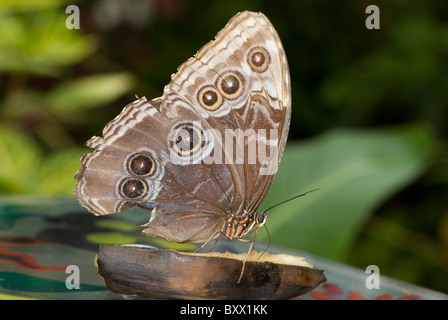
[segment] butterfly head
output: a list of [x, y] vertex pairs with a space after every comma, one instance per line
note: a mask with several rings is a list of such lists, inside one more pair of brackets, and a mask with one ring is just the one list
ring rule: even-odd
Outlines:
[[266, 210], [265, 212], [259, 213], [255, 213], [256, 217], [256, 223], [257, 227], [263, 227], [267, 221], [268, 213]]

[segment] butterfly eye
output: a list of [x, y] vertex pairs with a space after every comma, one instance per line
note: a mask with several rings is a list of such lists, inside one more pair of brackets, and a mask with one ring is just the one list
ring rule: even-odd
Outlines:
[[264, 226], [265, 222], [266, 224], [267, 218], [267, 213], [262, 213], [258, 214], [257, 218], [258, 226], [260, 227]]
[[128, 178], [121, 181], [120, 185], [119, 190], [121, 194], [122, 195], [127, 198], [142, 198], [146, 193], [148, 189], [146, 184], [143, 180], [139, 179], [132, 178]]
[[223, 76], [219, 78], [217, 85], [224, 97], [231, 100], [238, 98], [241, 94], [243, 90], [242, 78], [238, 73], [234, 72], [228, 72]]
[[129, 158], [127, 167], [129, 172], [132, 174], [139, 176], [150, 176], [154, 174], [155, 170], [155, 163], [153, 159], [153, 158], [146, 154], [138, 153], [134, 154]]
[[211, 111], [217, 110], [221, 105], [223, 100], [221, 95], [215, 87], [211, 86], [206, 86], [199, 90], [198, 97], [199, 102], [203, 108], [204, 108]]
[[202, 130], [194, 125], [193, 123], [185, 123], [178, 125], [175, 129], [175, 133], [171, 142], [170, 143], [171, 146], [178, 155], [183, 156], [187, 156], [192, 154], [204, 145], [203, 134]]
[[270, 56], [267, 50], [261, 47], [256, 47], [252, 49], [251, 49], [248, 55], [248, 63], [253, 71], [260, 73], [266, 71], [267, 68], [270, 63]]

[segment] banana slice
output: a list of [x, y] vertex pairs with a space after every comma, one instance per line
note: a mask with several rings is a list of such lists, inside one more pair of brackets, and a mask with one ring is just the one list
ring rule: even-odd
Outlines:
[[158, 299], [288, 299], [311, 291], [321, 283], [326, 281], [323, 271], [316, 269], [302, 258], [290, 255], [262, 253], [253, 251], [247, 259], [243, 276], [239, 284], [238, 281], [246, 254], [220, 253], [213, 252], [207, 253], [195, 253], [161, 249], [147, 250], [136, 247], [101, 245], [96, 260], [99, 274], [103, 279], [107, 287], [114, 292], [124, 294], [133, 294], [143, 297]]

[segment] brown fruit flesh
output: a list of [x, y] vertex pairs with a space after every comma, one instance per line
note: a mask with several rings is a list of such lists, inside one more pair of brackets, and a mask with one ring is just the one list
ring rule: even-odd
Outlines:
[[124, 294], [135, 294], [143, 297], [159, 299], [289, 299], [310, 291], [326, 280], [322, 270], [315, 269], [308, 263], [301, 261], [301, 258], [288, 255], [272, 255], [265, 253], [257, 260], [260, 253], [253, 252], [246, 263], [244, 274], [240, 283], [238, 282], [245, 254], [236, 255], [227, 253], [183, 253], [172, 250], [143, 250], [131, 247], [101, 245], [97, 259], [98, 271], [111, 291]]

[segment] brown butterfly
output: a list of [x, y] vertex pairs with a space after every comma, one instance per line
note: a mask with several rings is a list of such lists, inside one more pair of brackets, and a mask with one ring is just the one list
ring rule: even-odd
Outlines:
[[[257, 229], [266, 223], [267, 212], [257, 212], [272, 183], [286, 143], [290, 120], [291, 108], [290, 77], [286, 56], [279, 37], [270, 21], [262, 13], [242, 12], [234, 16], [215, 38], [179, 67], [161, 97], [149, 101], [142, 98], [126, 106], [122, 112], [103, 129], [103, 137], [92, 137], [85, 145], [97, 150], [81, 157], [82, 166], [74, 177], [79, 181], [75, 192], [81, 204], [97, 216], [128, 210], [136, 206], [152, 210], [151, 217], [142, 233], [146, 235], [177, 242], [205, 243], [222, 237], [251, 243], [250, 252], [254, 244]], [[253, 240], [244, 239], [255, 230]]]

